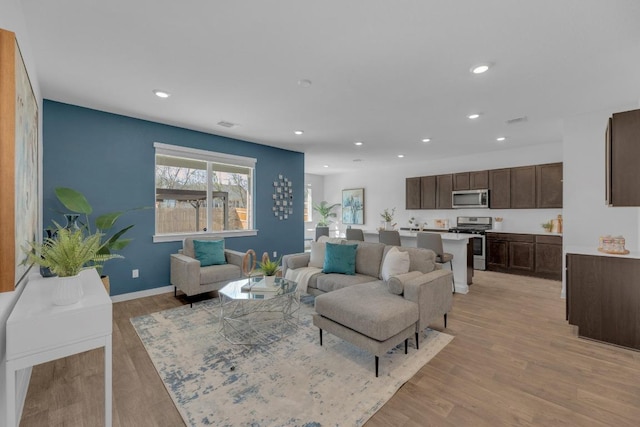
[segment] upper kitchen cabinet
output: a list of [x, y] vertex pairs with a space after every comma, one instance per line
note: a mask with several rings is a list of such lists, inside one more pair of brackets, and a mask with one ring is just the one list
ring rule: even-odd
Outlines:
[[413, 178], [406, 178], [406, 192], [405, 201], [407, 210], [412, 209], [421, 209], [421, 198], [420, 177], [415, 177]]
[[437, 195], [436, 202], [436, 209], [452, 209], [453, 174], [448, 174], [446, 175], [440, 175], [436, 176], [436, 191]]
[[436, 209], [436, 176], [426, 176], [420, 178], [421, 190], [421, 209]]
[[490, 208], [497, 209], [507, 209], [511, 207], [510, 194], [511, 178], [511, 169], [507, 168], [503, 169], [489, 170]]
[[640, 109], [613, 114], [609, 121], [606, 134], [606, 203], [610, 206], [640, 206], [640, 170], [637, 165], [640, 157]]
[[536, 165], [536, 206], [539, 208], [563, 208], [563, 163], [554, 163], [550, 164]]
[[486, 170], [482, 171], [474, 171], [469, 173], [469, 184], [470, 182], [469, 190], [489, 189], [489, 172]]
[[521, 209], [522, 208], [536, 208], [536, 166], [526, 166], [522, 167], [511, 168], [510, 177], [510, 204], [511, 208]]
[[455, 173], [453, 176], [453, 191], [466, 190], [470, 190], [470, 172], [464, 172], [462, 173]]

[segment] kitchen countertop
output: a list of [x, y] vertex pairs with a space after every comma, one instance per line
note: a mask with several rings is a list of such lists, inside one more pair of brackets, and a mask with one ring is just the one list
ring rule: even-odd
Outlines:
[[636, 251], [633, 251], [628, 254], [610, 254], [598, 251], [597, 245], [592, 247], [590, 246], [568, 246], [565, 250], [565, 254], [572, 254], [585, 255], [610, 257], [625, 258], [640, 259], [640, 252]]
[[[449, 233], [446, 229], [442, 229], [442, 231], [439, 231], [441, 235], [443, 240], [447, 240], [454, 241], [462, 240], [466, 241], [472, 237], [477, 237], [477, 235], [470, 234], [464, 233]], [[416, 238], [418, 231], [399, 230], [400, 237], [411, 238]], [[378, 230], [362, 230], [365, 235], [377, 235], [379, 234]], [[427, 231], [426, 229], [422, 231]]]
[[492, 229], [485, 231], [488, 233], [495, 233], [518, 234], [524, 234], [550, 236], [558, 236], [562, 237], [563, 233], [554, 233], [542, 231], [532, 231], [516, 230], [506, 229], [508, 230], [502, 229], [498, 230], [494, 229]]

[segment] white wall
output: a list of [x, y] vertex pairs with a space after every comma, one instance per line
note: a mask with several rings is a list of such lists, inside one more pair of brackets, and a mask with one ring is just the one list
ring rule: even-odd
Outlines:
[[[405, 178], [411, 177], [520, 166], [558, 162], [562, 161], [562, 146], [559, 142], [533, 148], [509, 149], [476, 155], [431, 161], [427, 160], [419, 164], [410, 164], [402, 159], [393, 160], [396, 165], [383, 169], [368, 169], [364, 163], [358, 172], [325, 176], [324, 192], [326, 200], [331, 203], [340, 203], [342, 189], [361, 187], [365, 189], [365, 223], [362, 228], [374, 229], [380, 226], [380, 214], [384, 209], [396, 207], [395, 222], [401, 227], [407, 227], [409, 218], [413, 217], [432, 226], [434, 219], [449, 219], [452, 226], [457, 216], [504, 216], [503, 230], [508, 231], [529, 231], [542, 232], [540, 224], [554, 218], [562, 213], [562, 209], [514, 209], [504, 210], [484, 209], [428, 210], [405, 210]], [[339, 225], [341, 233], [347, 227]]]
[[[0, 28], [15, 32], [21, 51], [39, 107], [39, 111], [42, 112], [42, 100], [29, 38], [27, 32], [21, 5], [19, 0], [1, 0], [0, 5]], [[15, 292], [0, 293], [0, 415], [0, 427], [5, 424], [4, 415], [6, 411], [5, 404], [6, 400], [5, 393], [5, 362], [6, 324], [7, 318], [25, 286], [21, 284]], [[17, 401], [22, 403], [26, 394], [30, 370], [25, 370], [18, 377], [18, 384]], [[40, 142], [40, 152], [39, 170], [42, 170], [42, 127], [40, 122], [39, 128]], [[40, 211], [39, 217], [40, 229], [41, 227], [42, 215]], [[38, 114], [41, 122], [42, 114]], [[40, 181], [39, 189], [43, 188]], [[40, 197], [40, 207], [43, 201]]]
[[640, 209], [633, 207], [606, 207], [605, 202], [605, 132], [608, 119], [612, 113], [636, 109], [637, 105], [624, 105], [619, 107], [581, 115], [567, 119], [564, 123], [564, 189], [564, 246], [585, 246], [596, 248], [601, 235], [624, 235], [627, 249], [634, 251], [639, 251], [639, 221]]

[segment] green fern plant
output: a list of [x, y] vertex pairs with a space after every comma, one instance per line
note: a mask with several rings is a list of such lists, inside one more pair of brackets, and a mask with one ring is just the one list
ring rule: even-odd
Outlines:
[[272, 261], [267, 257], [260, 262], [258, 266], [260, 271], [266, 276], [272, 276], [276, 275], [281, 268], [280, 263], [280, 257], [278, 260]]
[[322, 201], [318, 204], [314, 204], [313, 209], [321, 216], [321, 220], [317, 224], [318, 227], [324, 227], [328, 226], [331, 221], [330, 218], [336, 218], [337, 214], [332, 210], [337, 207], [341, 205], [338, 203], [330, 205], [326, 201]]
[[44, 239], [43, 243], [28, 242], [28, 247], [22, 247], [28, 258], [27, 262], [49, 268], [55, 274], [61, 277], [75, 276], [86, 268], [100, 267], [108, 260], [123, 257], [116, 254], [100, 254], [101, 242], [103, 235], [99, 233], [91, 234], [86, 236], [82, 229], [67, 229], [54, 222], [56, 229], [55, 237]]

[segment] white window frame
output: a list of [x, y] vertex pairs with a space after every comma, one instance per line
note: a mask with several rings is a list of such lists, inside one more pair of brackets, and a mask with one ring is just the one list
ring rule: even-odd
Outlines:
[[[219, 237], [223, 238], [236, 237], [254, 236], [258, 234], [258, 230], [254, 228], [255, 206], [254, 192], [255, 186], [255, 166], [258, 160], [253, 158], [222, 153], [155, 142], [154, 147], [155, 151], [154, 156], [154, 177], [155, 175], [155, 160], [157, 155], [164, 155], [187, 158], [217, 163], [221, 163], [235, 165], [252, 169], [252, 178], [247, 199], [251, 205], [249, 212], [248, 224], [251, 224], [251, 228], [244, 230], [207, 231], [185, 233], [153, 234], [153, 243], [181, 241], [186, 238], [191, 237], [196, 238], [205, 236], [208, 237]], [[156, 190], [154, 178], [154, 195]], [[155, 213], [154, 215], [154, 231], [155, 229]], [[209, 189], [212, 183], [207, 183]], [[208, 173], [212, 172], [209, 167]]]

